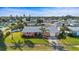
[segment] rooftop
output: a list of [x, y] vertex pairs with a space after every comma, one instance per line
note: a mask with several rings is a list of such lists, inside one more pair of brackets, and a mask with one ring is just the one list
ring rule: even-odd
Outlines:
[[22, 32], [41, 32], [40, 27], [34, 26], [27, 26], [26, 28], [25, 26]]
[[67, 27], [72, 31], [79, 31], [79, 27]]

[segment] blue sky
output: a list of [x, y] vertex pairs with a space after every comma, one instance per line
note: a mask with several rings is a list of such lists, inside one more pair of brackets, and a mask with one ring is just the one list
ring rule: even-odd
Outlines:
[[70, 15], [75, 16], [79, 16], [79, 8], [77, 7], [0, 7], [0, 16], [8, 16], [12, 14], [14, 16], [19, 15], [17, 16], [22, 16], [24, 14], [28, 16], [29, 14], [33, 16], [61, 16]]

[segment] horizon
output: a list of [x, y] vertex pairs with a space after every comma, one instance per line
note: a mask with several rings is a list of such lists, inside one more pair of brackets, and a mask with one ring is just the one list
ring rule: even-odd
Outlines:
[[28, 15], [35, 16], [64, 16], [68, 15], [75, 16], [79, 16], [79, 7], [0, 7], [0, 16], [10, 16], [10, 15], [14, 16], [18, 15], [16, 16], [23, 16], [25, 14], [27, 17]]

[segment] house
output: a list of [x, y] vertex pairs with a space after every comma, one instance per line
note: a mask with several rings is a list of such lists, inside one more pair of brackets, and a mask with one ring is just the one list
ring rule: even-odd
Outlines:
[[67, 23], [70, 27], [71, 26], [77, 25], [78, 26], [77, 24], [79, 24], [79, 20], [77, 19], [67, 19]]
[[69, 33], [70, 33], [74, 36], [79, 36], [79, 27], [68, 27], [69, 31]]
[[51, 33], [47, 32], [41, 33], [43, 32], [39, 29], [42, 27], [38, 26], [26, 26], [28, 27], [24, 27], [23, 32], [22, 30], [23, 36], [28, 37], [41, 37], [39, 36], [46, 38], [51, 35], [49, 34]]
[[79, 36], [79, 21], [77, 20], [71, 20], [70, 22], [69, 20], [68, 30], [69, 28], [69, 33], [70, 33], [74, 36]]

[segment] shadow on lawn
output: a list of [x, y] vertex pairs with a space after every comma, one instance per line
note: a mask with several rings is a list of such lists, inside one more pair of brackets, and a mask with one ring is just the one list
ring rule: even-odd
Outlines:
[[26, 46], [27, 44], [27, 46], [32, 48], [36, 46], [35, 45], [31, 40], [25, 40], [24, 42]]
[[20, 48], [18, 49], [22, 51], [23, 50], [21, 44], [23, 43], [19, 41], [17, 43], [14, 39], [13, 41], [15, 41], [11, 43], [13, 43], [13, 46], [9, 46], [13, 49], [15, 49]]
[[[22, 36], [23, 39], [24, 37], [24, 42], [26, 46], [27, 44], [27, 46], [32, 48], [35, 47], [35, 43], [34, 43], [30, 40], [29, 39], [33, 38], [31, 39], [33, 40], [34, 39], [38, 39], [43, 40], [48, 43], [43, 45], [48, 46], [49, 46], [49, 43], [47, 38], [39, 37], [30, 37]], [[28, 40], [25, 39], [27, 38]]]
[[5, 43], [4, 44], [4, 40], [1, 40], [0, 43], [0, 51], [6, 51], [7, 47]]

